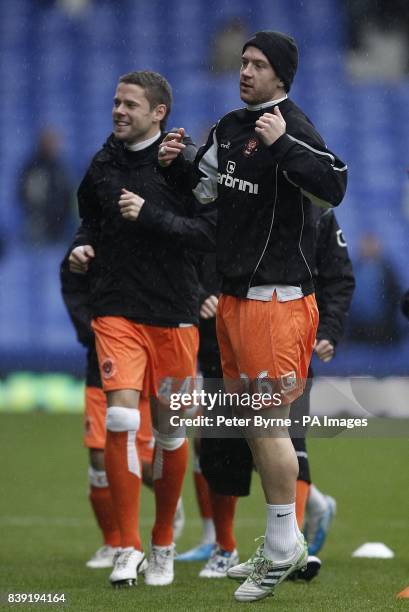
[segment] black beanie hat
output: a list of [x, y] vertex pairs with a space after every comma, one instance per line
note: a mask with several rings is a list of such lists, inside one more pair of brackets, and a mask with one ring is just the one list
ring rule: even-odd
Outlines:
[[285, 34], [274, 31], [259, 31], [243, 45], [243, 53], [248, 46], [253, 46], [262, 51], [275, 71], [278, 77], [283, 81], [286, 92], [289, 91], [298, 66], [298, 50], [295, 42], [293, 38]]

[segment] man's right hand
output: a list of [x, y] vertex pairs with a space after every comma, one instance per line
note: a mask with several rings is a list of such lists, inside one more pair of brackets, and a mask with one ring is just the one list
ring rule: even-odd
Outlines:
[[79, 246], [73, 249], [69, 256], [69, 268], [72, 273], [85, 274], [88, 272], [89, 264], [91, 260], [95, 257], [95, 253], [93, 247], [90, 245], [86, 245], [82, 246]]
[[161, 144], [159, 148], [158, 158], [158, 162], [162, 167], [166, 167], [170, 165], [178, 156], [182, 152], [186, 145], [183, 144], [182, 141], [185, 135], [185, 131], [184, 128], [179, 128], [177, 132], [169, 133], [164, 139]]
[[316, 341], [314, 348], [315, 353], [317, 354], [318, 358], [324, 362], [329, 362], [334, 356], [335, 352], [335, 348], [331, 341], [324, 339]]

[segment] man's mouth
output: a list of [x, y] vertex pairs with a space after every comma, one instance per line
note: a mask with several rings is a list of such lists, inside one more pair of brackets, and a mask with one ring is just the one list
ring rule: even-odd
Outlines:
[[127, 122], [121, 121], [116, 120], [115, 122], [114, 120], [115, 125], [118, 127], [125, 127], [131, 125]]

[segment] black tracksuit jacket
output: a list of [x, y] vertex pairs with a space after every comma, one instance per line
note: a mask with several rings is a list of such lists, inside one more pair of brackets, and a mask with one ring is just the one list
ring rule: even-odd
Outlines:
[[[198, 283], [196, 254], [191, 250], [212, 251], [215, 243], [215, 210], [197, 210], [198, 206], [193, 197], [182, 196], [169, 186], [157, 169], [158, 148], [161, 138], [144, 150], [132, 153], [112, 135], [95, 156], [78, 190], [78, 199], [81, 224], [72, 247], [89, 244], [95, 248], [96, 258], [90, 267], [91, 291], [91, 308], [93, 316], [122, 316], [136, 322], [160, 326], [177, 326], [181, 323], [198, 323]], [[122, 187], [146, 199], [137, 222], [126, 220], [121, 216], [118, 204]], [[187, 150], [195, 149], [191, 143]]]
[[273, 112], [274, 105], [257, 110], [242, 109], [233, 111], [223, 117], [211, 131], [206, 145], [200, 149], [194, 164], [180, 156], [169, 166], [161, 170], [170, 184], [175, 185], [186, 193], [191, 189], [202, 205], [217, 199], [218, 212], [217, 235], [217, 268], [222, 277], [222, 293], [244, 298], [251, 286], [271, 284], [300, 285], [305, 296], [313, 291], [314, 227], [312, 208], [313, 204], [326, 208], [337, 206], [341, 201], [346, 190], [347, 172], [345, 164], [327, 149], [321, 137], [305, 114], [288, 98], [278, 104], [286, 124], [286, 132], [270, 148], [264, 145], [255, 131], [255, 121], [266, 112]]

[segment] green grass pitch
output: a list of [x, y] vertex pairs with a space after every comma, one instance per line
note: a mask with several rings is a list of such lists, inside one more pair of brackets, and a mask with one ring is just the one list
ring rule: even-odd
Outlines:
[[[247, 607], [295, 612], [348, 611], [409, 609], [409, 600], [396, 601], [395, 594], [409, 584], [408, 444], [406, 439], [311, 439], [309, 445], [314, 480], [320, 488], [337, 498], [338, 512], [321, 557], [323, 564], [320, 576], [310, 584], [288, 583], [281, 586], [274, 597], [253, 604], [239, 604], [233, 600], [234, 582], [227, 580], [207, 580], [197, 578], [200, 563], [176, 564], [175, 584], [167, 587], [146, 587], [142, 578], [136, 588], [114, 591], [107, 582], [109, 570], [89, 570], [83, 564], [100, 545], [100, 539], [87, 499], [87, 456], [81, 441], [81, 417], [77, 415], [49, 415], [40, 414], [0, 414], [0, 445], [1, 475], [0, 508], [0, 591], [3, 595], [2, 609], [36, 610], [67, 609], [77, 612], [154, 611], [213, 611], [238, 610]], [[264, 531], [264, 503], [256, 474], [252, 496], [239, 501], [236, 530], [240, 555], [243, 560], [254, 551], [254, 538]], [[200, 523], [193, 494], [192, 479], [189, 473], [183, 490], [187, 521], [185, 530], [177, 549], [182, 551], [198, 543], [200, 535]], [[69, 603], [65, 605], [20, 605], [11, 607], [3, 601], [6, 592], [64, 592]], [[352, 559], [350, 554], [363, 542], [385, 542], [396, 554], [392, 560]], [[141, 513], [142, 534], [145, 548], [149, 549], [149, 534], [153, 513], [152, 494], [144, 490]]]

